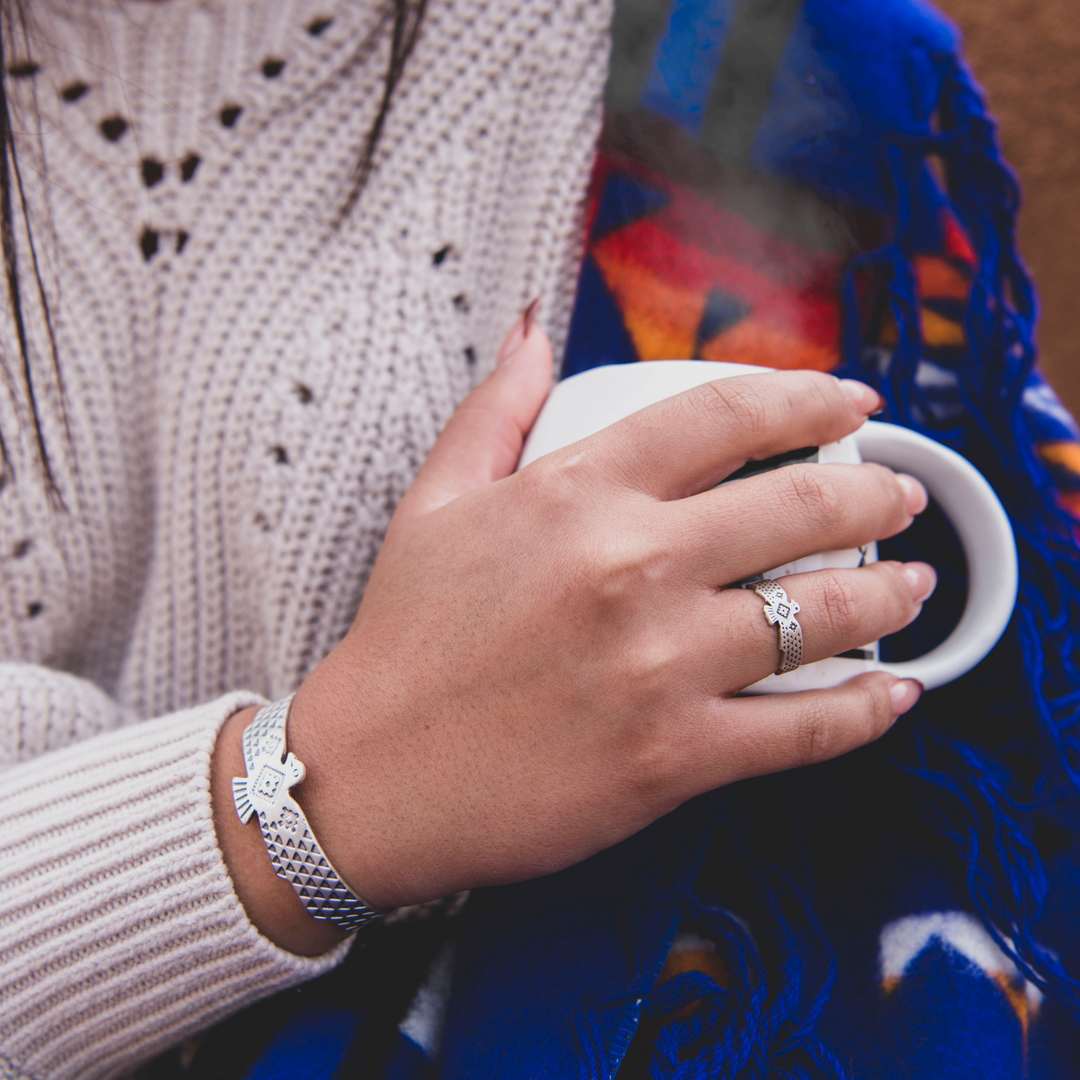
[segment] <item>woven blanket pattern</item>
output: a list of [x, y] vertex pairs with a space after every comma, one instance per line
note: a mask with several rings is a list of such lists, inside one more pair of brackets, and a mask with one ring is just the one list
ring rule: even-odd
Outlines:
[[[448, 1], [433, 5], [401, 82], [362, 198], [339, 224], [385, 84], [393, 13], [381, 0], [179, 0], [158, 4], [37, 0], [4, 4], [3, 63], [19, 176], [13, 210], [29, 362], [21, 371], [17, 322], [7, 297], [0, 306], [0, 345], [13, 379], [0, 379], [0, 427], [12, 468], [0, 473], [0, 896], [0, 1075], [56, 1080], [121, 1075], [252, 1002], [334, 967], [344, 950], [313, 959], [285, 954], [257, 932], [238, 901], [216, 840], [209, 796], [210, 757], [219, 727], [233, 711], [287, 695], [348, 630], [391, 513], [456, 404], [493, 366], [499, 341], [528, 300], [544, 293], [541, 315], [556, 341], [564, 337], [580, 253], [580, 210], [599, 127], [609, 13], [602, 3]], [[31, 417], [35, 404], [62, 508], [46, 487]]]

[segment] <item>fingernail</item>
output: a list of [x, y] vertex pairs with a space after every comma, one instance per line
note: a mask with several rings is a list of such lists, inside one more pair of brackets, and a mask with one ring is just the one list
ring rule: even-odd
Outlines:
[[500, 367], [506, 363], [518, 353], [528, 337], [534, 323], [535, 315], [542, 297], [537, 297], [528, 305], [513, 325], [501, 344], [496, 357], [496, 367]]
[[844, 379], [839, 381], [842, 389], [859, 411], [867, 415], [882, 411], [884, 404], [879, 394], [866, 384], [857, 380]]
[[907, 474], [897, 473], [895, 478], [904, 491], [909, 512], [915, 515], [922, 513], [928, 505], [928, 495], [924, 486], [913, 477]]
[[914, 680], [898, 680], [890, 689], [890, 696], [895, 714], [900, 715], [910, 710], [920, 698], [923, 691], [922, 685]]
[[918, 562], [905, 564], [902, 573], [910, 588], [913, 600], [917, 603], [921, 603], [930, 597], [936, 588], [937, 578], [935, 570], [927, 564]]
[[535, 320], [535, 316], [542, 298], [538, 296], [529, 304], [523, 313], [522, 317], [523, 323], [523, 336], [526, 340], [530, 333]]

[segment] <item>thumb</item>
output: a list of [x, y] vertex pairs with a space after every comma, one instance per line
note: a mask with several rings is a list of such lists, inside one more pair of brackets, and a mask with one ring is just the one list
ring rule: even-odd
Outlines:
[[524, 442], [551, 387], [553, 363], [551, 346], [546, 334], [532, 321], [538, 301], [533, 301], [513, 326], [502, 344], [496, 370], [461, 403], [431, 451], [398, 511], [409, 516], [430, 513], [466, 492], [510, 475], [514, 470]]

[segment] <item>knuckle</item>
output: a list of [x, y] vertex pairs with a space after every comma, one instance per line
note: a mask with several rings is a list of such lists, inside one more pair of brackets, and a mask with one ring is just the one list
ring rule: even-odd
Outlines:
[[557, 492], [559, 481], [559, 470], [551, 454], [538, 459], [525, 468], [514, 474], [512, 481], [519, 489], [521, 499], [528, 505], [542, 505]]
[[832, 430], [838, 411], [845, 408], [846, 400], [838, 390], [838, 380], [830, 374], [814, 371], [804, 370], [779, 373], [773, 377], [773, 384], [783, 395], [782, 410], [786, 416], [815, 417]]
[[636, 738], [631, 752], [629, 786], [640, 805], [648, 808], [650, 818], [673, 809], [680, 800], [676, 793], [683, 789], [683, 781], [689, 763], [685, 755], [666, 732], [650, 727], [647, 732]]
[[825, 760], [833, 755], [830, 749], [834, 740], [834, 715], [827, 699], [816, 699], [806, 704], [801, 716], [797, 732], [798, 745], [797, 754], [799, 762], [803, 764], [810, 764]]
[[[678, 558], [668, 546], [658, 542], [646, 531], [616, 532], [593, 521], [583, 523], [579, 521], [577, 530], [565, 548], [569, 571], [574, 587], [585, 590], [590, 598], [588, 602], [596, 613], [612, 618], [620, 625], [639, 616], [643, 610], [655, 607], [667, 590]], [[637, 653], [627, 655], [627, 665], [634, 670], [648, 670], [650, 666], [647, 649], [638, 664], [633, 658]]]
[[768, 393], [764, 389], [739, 378], [708, 383], [694, 389], [692, 401], [723, 426], [729, 437], [754, 442], [768, 431], [771, 412]]
[[656, 563], [642, 544], [602, 529], [592, 529], [581, 535], [574, 548], [576, 561], [583, 567], [589, 568], [592, 579], [603, 584], [605, 590], [616, 594], [631, 593], [642, 585], [663, 576]]
[[613, 765], [625, 774], [627, 790], [644, 804], [655, 807], [677, 789], [681, 789], [680, 777], [688, 767], [686, 743], [675, 737], [672, 716], [680, 711], [680, 695], [675, 688], [685, 684], [687, 646], [678, 633], [649, 633], [639, 626], [636, 631], [621, 635], [608, 668], [597, 685], [597, 692], [610, 704], [613, 715], [618, 717], [618, 750]]
[[585, 589], [594, 596], [594, 603], [611, 607], [618, 605], [632, 588], [630, 560], [610, 536], [590, 530], [579, 534], [569, 553], [571, 576], [576, 587]]
[[897, 481], [893, 470], [876, 463], [864, 463], [861, 467], [867, 475], [873, 477], [889, 521], [890, 527], [900, 527], [908, 521], [911, 516], [908, 509], [906, 494]]
[[519, 474], [523, 482], [529, 485], [534, 493], [552, 498], [556, 498], [570, 490], [579, 488], [589, 474], [588, 458], [585, 454], [568, 451], [558, 451], [540, 458]]
[[637, 739], [632, 754], [634, 782], [634, 787], [648, 801], [652, 801], [656, 795], [666, 790], [675, 771], [674, 755], [668, 743], [654, 733], [649, 737], [641, 737]]
[[572, 522], [576, 522], [583, 517], [583, 508], [592, 506], [595, 501], [595, 466], [586, 452], [566, 450], [553, 453], [536, 460], [524, 469], [514, 474], [513, 481], [518, 487], [519, 503], [535, 512], [540, 522], [552, 525], [560, 522], [568, 531]]
[[861, 681], [858, 686], [859, 700], [859, 714], [862, 720], [857, 745], [863, 745], [872, 741], [882, 734], [890, 726], [893, 716], [892, 704], [886, 680], [881, 678], [872, 678]]
[[874, 741], [886, 732], [892, 723], [893, 714], [887, 679], [877, 677], [861, 677], [848, 684], [841, 697], [823, 696], [806, 703], [798, 727], [798, 759], [801, 764], [811, 764], [832, 758]]
[[902, 565], [896, 562], [876, 563], [875, 571], [885, 579], [885, 601], [892, 629], [899, 629], [904, 626], [916, 616], [919, 607], [912, 598], [911, 589], [903, 574]]
[[859, 636], [861, 630], [860, 607], [856, 591], [850, 577], [834, 572], [822, 571], [821, 615], [822, 619], [822, 630], [831, 637], [843, 641]]
[[830, 533], [840, 527], [846, 518], [845, 503], [840, 489], [828, 472], [828, 467], [817, 465], [789, 465], [773, 474], [777, 479], [780, 497], [789, 512], [798, 516], [802, 523], [821, 533]]
[[799, 405], [803, 408], [809, 405], [825, 413], [836, 408], [843, 400], [838, 391], [838, 380], [833, 376], [823, 372], [806, 370], [798, 372], [799, 390], [802, 399]]

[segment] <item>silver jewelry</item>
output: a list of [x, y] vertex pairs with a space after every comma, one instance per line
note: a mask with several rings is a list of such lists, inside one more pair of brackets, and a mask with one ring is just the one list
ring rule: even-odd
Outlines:
[[306, 910], [317, 920], [329, 922], [346, 931], [353, 931], [386, 913], [370, 906], [348, 888], [320, 848], [300, 807], [289, 794], [289, 790], [304, 778], [305, 766], [290, 752], [286, 754], [285, 726], [294, 695], [260, 709], [243, 733], [241, 742], [248, 776], [234, 778], [232, 783], [235, 807], [242, 823], [247, 823], [255, 812], [276, 874], [292, 885]]
[[780, 675], [797, 669], [802, 664], [803, 638], [801, 625], [795, 617], [801, 610], [799, 603], [791, 599], [779, 583], [769, 578], [745, 584], [744, 588], [753, 589], [765, 602], [764, 613], [770, 624], [778, 626], [781, 660], [775, 674]]

